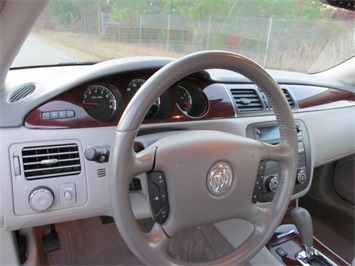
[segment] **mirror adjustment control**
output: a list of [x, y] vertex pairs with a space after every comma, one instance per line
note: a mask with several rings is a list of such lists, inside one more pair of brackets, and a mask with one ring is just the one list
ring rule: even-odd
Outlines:
[[100, 145], [98, 146], [90, 146], [85, 149], [85, 153], [84, 154], [86, 159], [90, 161], [94, 161], [99, 163], [103, 163], [108, 162], [110, 153], [110, 145]]

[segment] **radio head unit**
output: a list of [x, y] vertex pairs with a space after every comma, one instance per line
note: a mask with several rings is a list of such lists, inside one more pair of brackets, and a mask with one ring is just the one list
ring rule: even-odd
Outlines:
[[[254, 193], [252, 199], [253, 202], [267, 202], [271, 201], [274, 194], [278, 187], [280, 172], [280, 168], [277, 162], [271, 161], [262, 161], [259, 166], [258, 175], [256, 178], [256, 185], [254, 189]], [[308, 136], [305, 126], [302, 121], [296, 119], [295, 123], [297, 131], [298, 145], [298, 165], [297, 176], [293, 194], [301, 192], [307, 188], [310, 182], [311, 169], [310, 168], [310, 148]], [[246, 136], [272, 145], [277, 145], [280, 141], [280, 131], [276, 121], [272, 122], [260, 123], [249, 125], [247, 128]]]

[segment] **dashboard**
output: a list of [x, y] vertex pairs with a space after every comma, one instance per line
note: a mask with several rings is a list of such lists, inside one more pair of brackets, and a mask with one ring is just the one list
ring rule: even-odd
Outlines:
[[[127, 105], [144, 83], [155, 71], [138, 71], [105, 77], [86, 83], [52, 99], [34, 110], [27, 115], [25, 119], [25, 126], [29, 128], [59, 128], [107, 126], [117, 125], [118, 121]], [[192, 76], [184, 79], [175, 84], [156, 99], [147, 113], [144, 123], [151, 123], [202, 120], [217, 118], [229, 118], [235, 116], [235, 110], [229, 94], [223, 85], [200, 79]]]
[[[3, 100], [0, 123], [3, 148], [1, 152], [2, 166], [2, 178], [0, 182], [3, 192], [0, 214], [0, 224], [9, 230], [94, 216], [111, 214], [108, 190], [110, 178], [107, 173], [111, 143], [115, 128], [126, 108], [137, 92], [144, 87], [144, 82], [159, 69], [173, 60], [169, 58], [151, 57], [139, 57], [104, 62], [94, 65], [64, 66], [10, 70], [4, 89], [0, 95]], [[137, 137], [135, 147], [137, 152], [165, 136], [174, 134], [178, 138], [180, 133], [187, 130], [218, 130], [276, 145], [279, 138], [278, 126], [270, 103], [260, 87], [240, 75], [229, 71], [213, 69], [197, 72], [176, 82], [155, 100], [147, 113]], [[299, 164], [293, 198], [301, 197], [308, 191], [311, 184], [314, 167], [330, 162], [354, 153], [353, 138], [355, 131], [352, 121], [355, 110], [354, 88], [338, 81], [321, 79], [311, 75], [282, 71], [268, 71], [279, 84], [293, 112], [298, 132]], [[256, 181], [253, 197], [254, 204], [264, 204], [271, 200], [277, 185], [279, 167], [272, 162], [261, 162]], [[153, 216], [149, 206], [146, 176], [142, 175], [134, 178], [129, 188], [133, 212], [137, 218], [145, 218]]]

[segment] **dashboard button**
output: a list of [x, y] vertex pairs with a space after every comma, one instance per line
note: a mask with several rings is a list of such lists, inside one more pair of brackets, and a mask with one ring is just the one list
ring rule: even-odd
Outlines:
[[60, 184], [59, 187], [59, 198], [60, 204], [74, 204], [76, 201], [76, 188], [75, 183], [67, 183], [65, 184]]
[[67, 117], [66, 112], [67, 111], [58, 111], [59, 117], [61, 119], [63, 119]]
[[75, 116], [75, 112], [73, 110], [70, 110], [66, 111], [66, 117], [69, 118], [74, 118]]
[[51, 119], [50, 114], [50, 112], [45, 112], [41, 113], [41, 116], [42, 120], [50, 120]]
[[53, 111], [51, 112], [50, 113], [50, 119], [58, 119], [59, 118], [59, 114], [58, 111]]

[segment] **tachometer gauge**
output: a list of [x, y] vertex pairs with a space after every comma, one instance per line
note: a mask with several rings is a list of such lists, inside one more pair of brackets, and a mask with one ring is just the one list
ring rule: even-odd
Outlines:
[[87, 113], [92, 117], [97, 120], [102, 121], [110, 121], [113, 117], [115, 113], [117, 108], [116, 97], [108, 87], [104, 85], [90, 85], [85, 91], [83, 95], [83, 106]]
[[[127, 88], [127, 94], [128, 100], [131, 100], [135, 94], [139, 89], [145, 82], [147, 80], [143, 79], [133, 79], [129, 84]], [[161, 102], [161, 100], [159, 96], [154, 102], [151, 107], [148, 111], [145, 117], [146, 118], [154, 118], [158, 113], [160, 108]]]
[[176, 103], [179, 108], [183, 113], [188, 114], [189, 114], [190, 111], [192, 106], [192, 99], [191, 95], [188, 90], [183, 87], [183, 86], [180, 85], [176, 87], [175, 91]]

